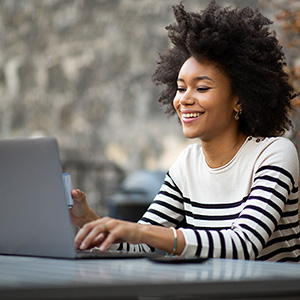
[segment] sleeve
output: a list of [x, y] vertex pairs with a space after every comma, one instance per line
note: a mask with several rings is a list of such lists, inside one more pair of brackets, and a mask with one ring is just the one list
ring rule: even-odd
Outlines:
[[294, 146], [290, 141], [279, 140], [270, 145], [262, 151], [256, 161], [250, 192], [245, 201], [244, 206], [238, 217], [231, 223], [231, 228], [222, 230], [203, 230], [181, 229], [183, 233], [186, 243], [186, 247], [181, 255], [222, 258], [247, 259], [253, 260], [258, 256], [276, 228], [289, 201], [294, 202], [298, 199], [298, 159], [296, 150]]
[[160, 190], [151, 204], [139, 222], [139, 223], [144, 224], [149, 224], [162, 226], [166, 227], [170, 227], [172, 226], [177, 227], [184, 218], [182, 195], [179, 189], [175, 183], [172, 179], [169, 172], [165, 175], [165, 180]]
[[[186, 159], [187, 154], [189, 151], [189, 146], [182, 151], [182, 152], [166, 174], [164, 182], [160, 190], [147, 210], [144, 215], [138, 223], [145, 224], [149, 224], [162, 226], [167, 227], [178, 227], [184, 220], [185, 212], [184, 214], [183, 195], [177, 184], [175, 184], [184, 180], [184, 174], [181, 170], [183, 163]], [[181, 174], [176, 177], [176, 183], [175, 183], [171, 174]]]

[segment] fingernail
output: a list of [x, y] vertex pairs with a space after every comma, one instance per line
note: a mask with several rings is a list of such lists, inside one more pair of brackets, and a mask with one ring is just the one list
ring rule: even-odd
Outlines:
[[99, 248], [100, 251], [104, 251], [105, 250], [105, 246], [103, 245], [102, 244]]
[[86, 248], [86, 244], [83, 242], [82, 244], [81, 242], [80, 249], [83, 250]]

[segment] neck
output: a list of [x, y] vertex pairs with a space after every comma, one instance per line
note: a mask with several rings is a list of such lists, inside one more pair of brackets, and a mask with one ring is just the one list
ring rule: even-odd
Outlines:
[[246, 135], [240, 132], [234, 134], [216, 138], [208, 141], [201, 141], [203, 151], [207, 164], [212, 168], [216, 168], [221, 167], [225, 165], [232, 160], [232, 159], [239, 150], [245, 141]]

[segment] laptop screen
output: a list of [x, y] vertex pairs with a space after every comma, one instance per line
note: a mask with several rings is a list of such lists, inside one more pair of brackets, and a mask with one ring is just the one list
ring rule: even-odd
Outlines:
[[51, 137], [46, 138], [24, 139], [12, 139], [0, 141], [0, 254], [6, 254], [27, 255], [53, 257], [75, 257], [75, 251], [73, 239], [73, 232], [69, 215], [62, 177], [62, 173], [57, 142], [55, 138]]

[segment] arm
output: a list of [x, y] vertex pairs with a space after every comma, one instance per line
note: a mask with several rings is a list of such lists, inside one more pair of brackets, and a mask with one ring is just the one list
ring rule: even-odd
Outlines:
[[[133, 244], [146, 244], [158, 249], [171, 253], [173, 252], [174, 242], [174, 234], [172, 229], [159, 226], [141, 224], [114, 219], [106, 217], [84, 225], [78, 233], [75, 239], [75, 243], [76, 247], [84, 250], [96, 245], [99, 246], [101, 251], [106, 250], [112, 243], [125, 242]], [[177, 230], [177, 245], [175, 254], [181, 254], [185, 246], [185, 243], [183, 235], [181, 231]]]
[[[148, 246], [162, 250], [170, 253], [173, 252], [174, 242], [174, 232], [168, 227], [177, 227], [180, 222], [183, 218], [183, 205], [180, 193], [178, 189], [167, 173], [164, 183], [159, 192], [145, 214], [139, 222], [139, 224], [117, 220], [109, 218], [104, 218], [85, 225], [75, 238], [75, 243], [78, 248], [85, 249], [96, 246], [102, 245], [101, 249], [107, 249], [113, 243], [126, 242], [132, 244], [121, 244], [119, 250], [142, 251], [148, 251], [152, 250]], [[186, 245], [181, 231], [177, 231], [177, 241], [176, 254], [180, 254]], [[155, 225], [150, 227], [150, 224]]]

